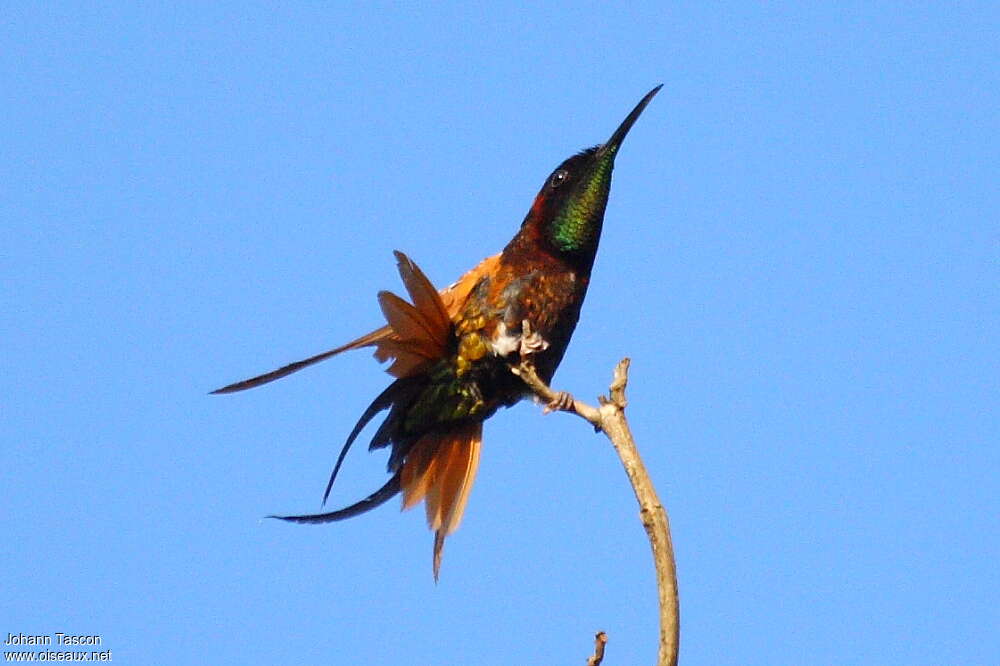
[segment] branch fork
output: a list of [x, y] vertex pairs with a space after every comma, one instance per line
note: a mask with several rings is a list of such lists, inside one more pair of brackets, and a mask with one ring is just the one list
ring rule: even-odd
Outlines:
[[[574, 413], [592, 425], [596, 432], [604, 432], [615, 448], [628, 476], [640, 508], [639, 515], [652, 549], [658, 587], [660, 630], [658, 666], [676, 666], [679, 646], [679, 605], [675, 562], [668, 517], [639, 454], [625, 416], [627, 402], [625, 393], [630, 362], [628, 358], [622, 359], [615, 368], [608, 396], [598, 397], [599, 408], [575, 399], [568, 393], [555, 391], [537, 376], [530, 354], [524, 354], [517, 365], [511, 364], [511, 370], [546, 404], [544, 412], [563, 411]], [[599, 632], [594, 656], [587, 661], [592, 664], [600, 664], [603, 659], [606, 634]]]

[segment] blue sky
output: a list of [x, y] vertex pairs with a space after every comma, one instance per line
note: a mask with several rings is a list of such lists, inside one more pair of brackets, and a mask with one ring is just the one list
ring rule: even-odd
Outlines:
[[[608, 665], [653, 663], [657, 628], [652, 567], [630, 489], [610, 446], [578, 420], [522, 403], [488, 422], [479, 476], [462, 527], [447, 543], [440, 585], [431, 580], [431, 537], [420, 514], [387, 506], [349, 522], [313, 527], [263, 520], [265, 514], [315, 511], [338, 448], [361, 411], [388, 380], [366, 352], [351, 354], [243, 395], [206, 396], [208, 390], [328, 348], [380, 324], [375, 292], [399, 287], [391, 250], [404, 249], [441, 286], [507, 243], [549, 170], [574, 151], [603, 141], [646, 90], [665, 84], [630, 134], [619, 157], [593, 282], [579, 327], [554, 384], [593, 401], [622, 355], [633, 358], [628, 417], [672, 521], [682, 603], [682, 664], [1000, 664], [1000, 523], [998, 135], [1000, 13], [992, 3], [630, 4], [550, 2], [533, 9], [355, 4], [12, 4], [0, 24], [0, 255], [3, 531], [0, 633], [99, 633], [118, 663], [583, 664], [598, 628], [609, 632]], [[346, 504], [382, 485], [385, 457], [357, 448], [348, 459], [330, 502]]]

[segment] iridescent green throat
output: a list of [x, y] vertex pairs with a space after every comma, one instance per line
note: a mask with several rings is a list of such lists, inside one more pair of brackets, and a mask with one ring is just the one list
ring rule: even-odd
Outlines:
[[600, 158], [569, 195], [548, 227], [549, 237], [558, 251], [572, 254], [590, 253], [595, 251], [600, 237], [605, 209], [610, 188], [615, 150], [611, 150]]

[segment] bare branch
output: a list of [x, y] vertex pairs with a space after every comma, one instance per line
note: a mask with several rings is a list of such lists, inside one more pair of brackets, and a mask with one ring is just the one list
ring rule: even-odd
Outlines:
[[[532, 363], [523, 360], [518, 366], [511, 366], [512, 372], [520, 377], [532, 390], [536, 394], [550, 406], [557, 404], [561, 398], [560, 394], [554, 391], [538, 376]], [[593, 425], [598, 431], [601, 427], [601, 415], [598, 409], [574, 399], [570, 409], [560, 410], [575, 413]]]
[[[596, 408], [572, 398], [567, 394], [554, 391], [539, 378], [528, 356], [522, 359], [519, 365], [510, 367], [541, 399], [547, 402], [547, 410], [559, 410], [575, 413], [607, 436], [614, 446], [628, 477], [640, 508], [640, 518], [651, 545], [658, 584], [660, 632], [658, 666], [676, 666], [679, 646], [679, 605], [675, 561], [667, 514], [658, 496], [636, 446], [624, 412], [627, 403], [625, 393], [628, 379], [629, 359], [625, 358], [616, 366], [608, 397], [599, 397], [600, 407]], [[593, 663], [598, 665], [603, 657], [603, 644], [599, 647], [600, 659]]]
[[594, 654], [588, 658], [587, 666], [600, 666], [603, 660], [605, 652], [605, 648], [608, 638], [606, 633], [602, 631], [598, 631], [595, 637], [595, 647]]

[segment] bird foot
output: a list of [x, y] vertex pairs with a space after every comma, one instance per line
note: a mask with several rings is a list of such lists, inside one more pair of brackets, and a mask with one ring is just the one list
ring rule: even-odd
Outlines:
[[556, 393], [556, 395], [544, 408], [543, 413], [547, 413], [559, 411], [574, 411], [574, 397], [568, 392], [564, 391], [560, 391]]
[[538, 333], [532, 331], [531, 325], [529, 320], [526, 319], [522, 321], [522, 331], [520, 339], [520, 345], [519, 354], [523, 357], [545, 350], [549, 347], [549, 343]]

